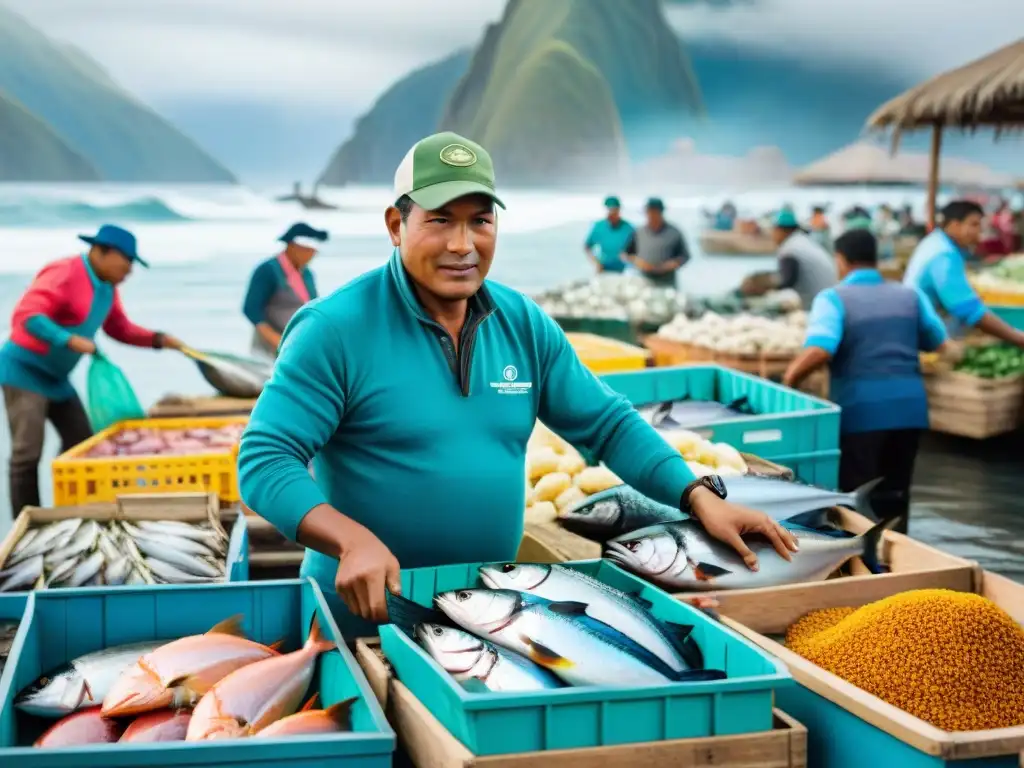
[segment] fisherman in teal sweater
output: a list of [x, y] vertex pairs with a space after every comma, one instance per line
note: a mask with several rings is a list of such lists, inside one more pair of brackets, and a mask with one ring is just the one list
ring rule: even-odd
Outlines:
[[387, 620], [385, 589], [400, 592], [399, 568], [514, 559], [524, 530], [525, 446], [538, 418], [572, 443], [585, 447], [629, 484], [656, 500], [694, 512], [712, 535], [733, 545], [753, 568], [757, 560], [740, 538], [741, 533], [763, 532], [786, 557], [796, 541], [766, 515], [724, 501], [724, 486], [713, 479], [696, 480], [683, 458], [650, 427], [624, 397], [612, 391], [582, 364], [560, 328], [526, 296], [486, 279], [498, 237], [492, 160], [481, 146], [451, 133], [440, 133], [415, 144], [395, 174], [394, 204], [385, 211], [385, 222], [395, 250], [388, 263], [300, 309], [285, 331], [274, 373], [254, 409], [239, 451], [239, 476], [244, 503], [308, 549], [301, 572], [319, 581], [346, 636], [374, 629], [347, 616], [335, 590], [354, 615], [379, 623]]

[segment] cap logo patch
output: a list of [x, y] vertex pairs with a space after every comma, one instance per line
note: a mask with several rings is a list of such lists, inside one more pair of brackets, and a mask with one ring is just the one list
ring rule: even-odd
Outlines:
[[477, 161], [477, 157], [474, 151], [467, 147], [461, 144], [451, 144], [444, 147], [440, 153], [440, 158], [442, 162], [451, 166], [460, 167], [466, 167], [474, 165]]

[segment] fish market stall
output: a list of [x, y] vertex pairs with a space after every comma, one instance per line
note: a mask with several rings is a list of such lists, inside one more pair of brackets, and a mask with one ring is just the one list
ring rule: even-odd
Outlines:
[[0, 680], [0, 764], [31, 768], [59, 765], [93, 768], [121, 765], [172, 766], [342, 766], [385, 768], [391, 765], [395, 737], [357, 663], [346, 647], [317, 586], [307, 579], [243, 584], [79, 590], [34, 593], [29, 599], [6, 672]]
[[723, 608], [723, 622], [784, 661], [800, 685], [779, 691], [776, 703], [808, 726], [808, 764], [838, 768], [860, 768], [869, 765], [921, 768], [1017, 768], [1024, 744], [1024, 586], [976, 568], [974, 583], [967, 589], [949, 590], [937, 573], [933, 584], [921, 583], [913, 592], [894, 587], [888, 594], [871, 594], [852, 599], [848, 593], [820, 591], [806, 596], [799, 602], [776, 599], [773, 591], [765, 594], [759, 611], [738, 619]]
[[236, 398], [217, 396], [192, 396], [169, 394], [152, 406], [147, 413], [148, 418], [198, 418], [216, 416], [237, 416], [250, 414], [257, 399]]
[[950, 371], [938, 371], [924, 378], [928, 397], [930, 428], [935, 431], [979, 439], [983, 439], [1015, 430], [1019, 427], [1024, 396], [1024, 354], [1018, 348], [1000, 344], [965, 347], [964, 358]]
[[222, 527], [217, 498], [213, 494], [181, 493], [177, 494], [132, 495], [118, 497], [115, 502], [48, 509], [32, 507], [23, 508], [0, 546], [0, 593], [88, 586], [193, 583], [248, 580], [248, 528], [243, 515], [234, 521], [230, 535]]
[[237, 456], [238, 442], [248, 420], [247, 416], [131, 420], [117, 423], [57, 457], [51, 464], [55, 507], [112, 500], [121, 494], [185, 491], [214, 492], [224, 504], [238, 501]]
[[994, 265], [982, 268], [972, 277], [971, 282], [980, 297], [986, 304], [999, 306], [1024, 307], [1024, 253], [1005, 257]]
[[[704, 614], [600, 560], [556, 566], [542, 584], [512, 563], [460, 565], [402, 571], [402, 598], [389, 597], [389, 613], [394, 623], [380, 629], [381, 647], [398, 678], [470, 752], [481, 756], [550, 750], [564, 750], [772, 731], [772, 693], [791, 683], [785, 668]], [[467, 669], [470, 647], [479, 659]]]
[[832, 489], [838, 482], [839, 438], [839, 406], [754, 376], [715, 365], [689, 365], [605, 375], [601, 377], [611, 388], [623, 394], [660, 430], [690, 429], [706, 440], [727, 444], [739, 451], [749, 452], [793, 470], [799, 480]]
[[380, 648], [379, 639], [364, 639], [356, 642], [356, 658], [366, 674], [370, 686], [395, 728], [400, 743], [416, 766], [438, 768], [590, 768], [598, 764], [604, 768], [635, 768], [639, 766], [672, 766], [676, 768], [703, 768], [710, 765], [728, 766], [739, 765], [761, 768], [806, 768], [806, 728], [779, 709], [773, 710], [773, 727], [771, 731], [731, 736], [670, 740], [647, 743], [485, 756], [474, 754], [439, 722], [435, 714], [398, 679]]

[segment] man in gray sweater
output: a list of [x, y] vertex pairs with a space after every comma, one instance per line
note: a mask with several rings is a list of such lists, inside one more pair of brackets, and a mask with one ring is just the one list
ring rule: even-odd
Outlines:
[[651, 198], [646, 205], [646, 223], [637, 229], [626, 244], [622, 259], [631, 265], [653, 285], [666, 287], [676, 287], [676, 272], [689, 261], [690, 256], [682, 232], [664, 219], [664, 204], [659, 198]]

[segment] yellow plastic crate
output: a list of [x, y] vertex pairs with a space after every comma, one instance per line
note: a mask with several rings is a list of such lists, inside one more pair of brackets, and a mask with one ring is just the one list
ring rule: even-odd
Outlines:
[[650, 351], [617, 340], [586, 333], [567, 333], [566, 335], [582, 362], [594, 373], [608, 373], [643, 369], [647, 367], [650, 356]]
[[1024, 292], [1004, 291], [987, 288], [976, 288], [979, 296], [985, 305], [994, 306], [1010, 306], [1019, 307], [1024, 306]]
[[122, 431], [133, 429], [179, 429], [218, 428], [226, 425], [247, 423], [249, 416], [149, 419], [123, 421], [108, 428], [56, 458], [52, 464], [53, 506], [69, 506], [89, 503], [115, 501], [119, 495], [195, 491], [215, 493], [222, 502], [233, 503], [240, 500], [237, 475], [238, 444], [228, 451], [178, 456], [152, 456], [85, 458], [86, 454], [96, 445]]

